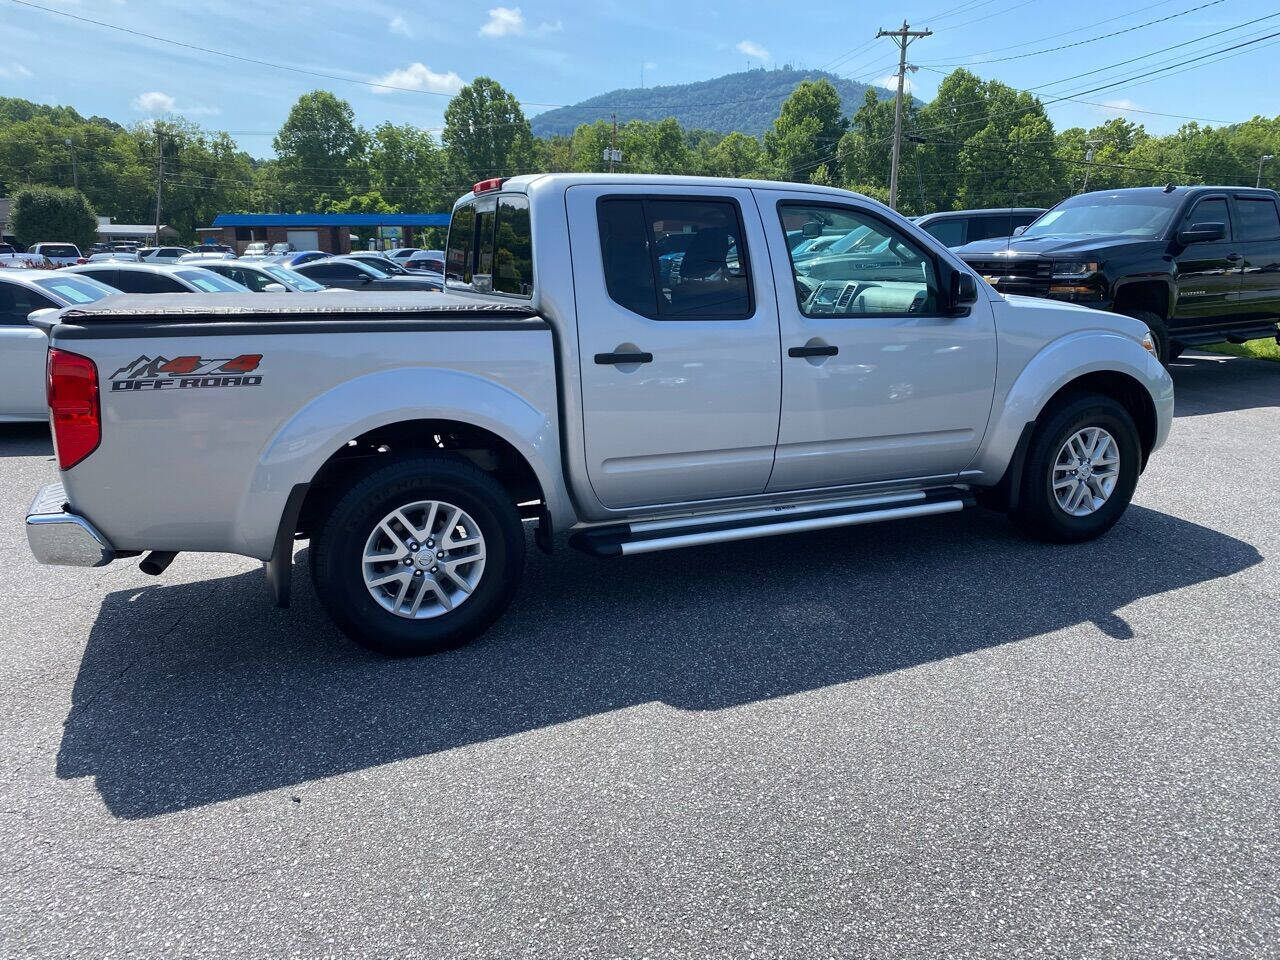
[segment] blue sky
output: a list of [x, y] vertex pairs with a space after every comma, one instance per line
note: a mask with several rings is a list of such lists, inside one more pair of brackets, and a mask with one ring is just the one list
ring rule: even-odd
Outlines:
[[[146, 39], [0, 0], [0, 94], [59, 104], [129, 124], [169, 111], [231, 133], [254, 155], [269, 155], [271, 136], [298, 95], [320, 85], [348, 99], [365, 126], [388, 120], [439, 129], [448, 92], [481, 73], [493, 76], [519, 97], [530, 114], [625, 86], [683, 83], [757, 66], [827, 67], [859, 81], [888, 83], [897, 58], [891, 40], [873, 40], [877, 27], [930, 26], [936, 34], [911, 45], [908, 60], [922, 66], [913, 76], [916, 94], [927, 100], [952, 64], [1050, 97], [1084, 90], [1280, 30], [1280, 5], [1253, 0], [1121, 0], [1064, 5], [1056, 0], [915, 0], [874, 13], [855, 3], [812, 0], [802, 6], [773, 2], [628, 2], [596, 0], [588, 4], [531, 0], [474, 3], [403, 0], [31, 0], [40, 6], [250, 58], [411, 90], [391, 90], [295, 74]], [[1280, 113], [1277, 36], [1245, 48], [1227, 59], [1080, 95], [1096, 105], [1064, 101], [1049, 105], [1057, 129], [1124, 114], [1163, 134], [1183, 121], [1139, 110], [1229, 121]], [[1202, 9], [1095, 42], [1093, 38], [1203, 5]], [[1176, 44], [1184, 46], [1113, 69], [1100, 69]]]

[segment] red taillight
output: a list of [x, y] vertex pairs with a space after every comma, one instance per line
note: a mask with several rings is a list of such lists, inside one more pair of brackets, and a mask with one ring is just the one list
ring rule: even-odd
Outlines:
[[89, 263], [89, 259], [82, 257], [76, 260], [76, 265], [81, 265]]
[[477, 194], [501, 188], [508, 178], [491, 178], [474, 183], [473, 192]]
[[67, 470], [82, 461], [96, 449], [101, 439], [101, 412], [97, 369], [92, 360], [83, 356], [51, 347], [48, 352], [47, 375], [47, 391], [55, 450], [60, 469]]

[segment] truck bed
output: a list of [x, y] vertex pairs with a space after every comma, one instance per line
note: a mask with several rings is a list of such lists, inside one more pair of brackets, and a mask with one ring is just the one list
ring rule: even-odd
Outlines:
[[124, 295], [40, 317], [52, 346], [91, 358], [97, 367], [102, 410], [101, 444], [63, 476], [68, 501], [99, 527], [117, 549], [225, 551], [268, 559], [286, 499], [296, 484], [310, 480], [330, 456], [367, 432], [397, 423], [423, 422], [424, 443], [431, 443], [427, 421], [462, 420], [497, 434], [539, 462], [560, 462], [555, 363], [551, 327], [526, 304], [483, 301], [438, 293], [285, 293]]

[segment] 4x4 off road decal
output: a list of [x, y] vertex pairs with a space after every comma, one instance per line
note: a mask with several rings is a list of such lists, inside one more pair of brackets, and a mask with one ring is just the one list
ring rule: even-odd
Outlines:
[[255, 373], [263, 356], [253, 354], [227, 358], [205, 358], [198, 356], [182, 356], [171, 359], [160, 356], [153, 358], [144, 355], [113, 373], [110, 378], [112, 391], [219, 388], [228, 387], [252, 387], [262, 384], [262, 376]]

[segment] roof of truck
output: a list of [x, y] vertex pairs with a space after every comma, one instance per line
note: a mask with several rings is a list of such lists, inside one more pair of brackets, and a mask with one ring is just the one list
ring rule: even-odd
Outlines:
[[496, 195], [502, 192], [527, 192], [532, 185], [544, 183], [566, 187], [576, 185], [600, 185], [672, 187], [676, 186], [784, 190], [869, 200], [865, 195], [834, 187], [795, 182], [677, 175], [604, 173], [545, 173], [521, 175], [505, 179], [500, 188], [477, 194], [473, 192], [464, 194], [454, 205], [469, 201], [479, 196]]

